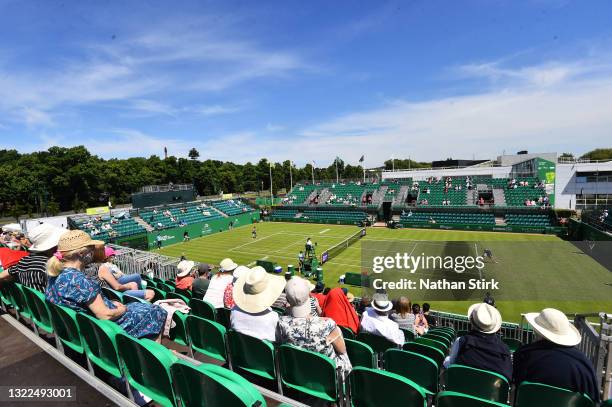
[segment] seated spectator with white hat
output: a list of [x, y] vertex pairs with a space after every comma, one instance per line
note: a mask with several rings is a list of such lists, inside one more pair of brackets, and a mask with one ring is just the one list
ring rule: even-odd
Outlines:
[[278, 313], [272, 310], [271, 306], [285, 288], [286, 280], [282, 277], [269, 274], [261, 265], [242, 271], [237, 279], [233, 284], [233, 300], [235, 304], [231, 311], [230, 322], [233, 329], [243, 334], [275, 342], [276, 331], [279, 318]]
[[175, 280], [175, 284], [176, 289], [183, 290], [191, 290], [194, 279], [192, 272], [195, 266], [195, 262], [187, 260], [181, 260], [177, 265], [178, 272]]
[[512, 378], [512, 364], [511, 353], [508, 347], [497, 333], [501, 327], [502, 321], [501, 315], [496, 308], [486, 303], [477, 303], [469, 307], [467, 314], [471, 324], [471, 329], [467, 334], [458, 338], [453, 344], [450, 354], [443, 363], [445, 367], [456, 364], [487, 370], [501, 374], [510, 382]]
[[21, 284], [39, 291], [44, 292], [47, 285], [47, 280], [46, 265], [49, 258], [51, 258], [56, 251], [59, 239], [67, 230], [44, 223], [33, 228], [28, 234], [31, 245], [28, 250], [29, 254], [21, 259], [18, 263], [0, 273], [0, 282], [9, 281], [15, 281]]
[[386, 294], [376, 293], [373, 297], [370, 307], [366, 308], [363, 314], [360, 327], [360, 332], [365, 332], [384, 337], [390, 341], [399, 344], [403, 344], [405, 340], [404, 335], [397, 323], [389, 318], [389, 313], [393, 307], [392, 302], [388, 298]]
[[212, 277], [205, 295], [203, 299], [211, 304], [216, 308], [224, 308], [224, 296], [225, 290], [228, 284], [232, 283], [233, 279], [233, 272], [238, 266], [234, 261], [229, 258], [221, 260], [219, 272]]
[[578, 330], [570, 323], [565, 314], [558, 310], [550, 308], [546, 308], [539, 313], [528, 313], [524, 317], [532, 327], [535, 335], [534, 342], [521, 346], [514, 354], [514, 374], [513, 381], [517, 386], [524, 381], [541, 383], [566, 389], [572, 391], [587, 394], [595, 403], [599, 401], [599, 388], [593, 366], [584, 354], [576, 347], [581, 341], [581, 336]]

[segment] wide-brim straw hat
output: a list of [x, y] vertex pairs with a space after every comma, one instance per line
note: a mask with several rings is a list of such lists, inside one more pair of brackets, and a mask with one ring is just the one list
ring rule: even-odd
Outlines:
[[191, 272], [195, 265], [195, 261], [182, 260], [177, 264], [178, 274], [177, 272], [177, 277], [184, 277], [188, 275]]
[[235, 270], [238, 266], [233, 260], [229, 258], [224, 258], [220, 263], [220, 272], [227, 272]]
[[286, 285], [286, 281], [284, 277], [268, 274], [264, 268], [260, 266], [256, 266], [246, 272], [242, 273], [234, 284], [233, 291], [233, 299], [236, 305], [241, 309], [249, 313], [258, 313], [263, 311], [272, 305], [279, 297]]
[[532, 327], [539, 335], [556, 344], [564, 346], [573, 346], [578, 345], [581, 341], [581, 336], [578, 330], [574, 325], [570, 323], [565, 314], [558, 310], [550, 308], [546, 308], [539, 313], [529, 313], [525, 314], [525, 318]]
[[497, 332], [501, 328], [502, 320], [500, 312], [494, 307], [484, 302], [471, 305], [468, 310], [467, 315], [470, 320], [476, 329], [481, 332], [487, 334], [491, 334]]
[[29, 249], [29, 251], [36, 252], [43, 252], [58, 246], [59, 239], [67, 230], [45, 223], [37, 226], [28, 232], [28, 238], [32, 244]]
[[71, 230], [62, 234], [58, 241], [58, 252], [67, 252], [76, 250], [84, 248], [84, 247], [104, 245], [104, 242], [99, 240], [93, 240], [86, 232], [79, 230]]

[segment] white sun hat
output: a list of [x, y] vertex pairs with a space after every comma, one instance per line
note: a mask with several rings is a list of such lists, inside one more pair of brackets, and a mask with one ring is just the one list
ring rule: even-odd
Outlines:
[[388, 300], [388, 298], [386, 294], [382, 294], [376, 293], [378, 294], [374, 294], [371, 304], [372, 308], [377, 311], [381, 312], [385, 312], [390, 311], [393, 307], [393, 306], [392, 302]]
[[502, 320], [500, 312], [494, 307], [484, 302], [471, 305], [468, 310], [467, 315], [470, 320], [477, 330], [486, 334], [491, 334], [497, 332], [501, 328]]
[[569, 322], [565, 314], [558, 310], [551, 308], [547, 308], [538, 313], [529, 313], [525, 314], [525, 318], [537, 333], [546, 339], [556, 344], [564, 346], [575, 346], [581, 342], [581, 335], [575, 326]]
[[264, 268], [260, 266], [256, 266], [241, 274], [234, 284], [233, 291], [233, 298], [236, 305], [241, 309], [249, 313], [258, 313], [264, 311], [276, 301], [285, 287], [286, 281], [284, 277], [268, 274]]
[[238, 266], [233, 260], [229, 258], [224, 258], [220, 263], [220, 271], [223, 272], [227, 272], [235, 270]]
[[30, 251], [37, 252], [43, 252], [57, 246], [60, 238], [66, 231], [66, 229], [59, 228], [49, 224], [44, 223], [35, 227], [28, 232], [28, 238], [32, 244], [29, 249]]
[[310, 282], [303, 278], [294, 276], [287, 283], [285, 290], [287, 302], [290, 306], [287, 311], [291, 316], [304, 318], [311, 313], [310, 296]]
[[188, 275], [194, 267], [195, 266], [195, 262], [193, 261], [183, 260], [178, 263], [177, 268], [178, 270], [177, 277], [184, 277]]

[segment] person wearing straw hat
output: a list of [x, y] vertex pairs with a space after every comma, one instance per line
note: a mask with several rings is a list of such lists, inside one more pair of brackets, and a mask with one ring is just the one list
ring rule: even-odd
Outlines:
[[310, 294], [311, 288], [308, 281], [299, 277], [294, 277], [287, 282], [285, 290], [288, 303], [287, 316], [280, 317], [277, 332], [277, 342], [286, 343], [325, 355], [335, 361], [337, 366], [345, 372], [349, 372], [353, 368], [346, 352], [346, 345], [341, 331], [337, 326], [334, 320], [330, 318], [315, 316], [311, 315]]
[[536, 382], [558, 387], [588, 395], [596, 404], [599, 400], [599, 387], [593, 365], [583, 352], [576, 347], [581, 341], [581, 335], [577, 328], [571, 323], [563, 312], [552, 308], [546, 308], [540, 312], [525, 314], [525, 318], [534, 331], [534, 339], [532, 343], [521, 346], [514, 354], [514, 374], [513, 381], [518, 386], [522, 381]]
[[124, 305], [119, 302], [109, 300], [103, 295], [99, 284], [94, 280], [87, 277], [82, 271], [86, 266], [94, 262], [95, 258], [94, 254], [103, 247], [104, 242], [91, 239], [89, 235], [83, 231], [77, 230], [72, 230], [63, 234], [58, 241], [57, 251], [49, 260], [47, 264], [48, 283], [45, 294], [47, 301], [79, 311], [89, 311], [99, 319], [110, 320], [120, 325], [127, 334], [139, 338], [146, 337], [160, 341], [167, 315], [166, 311], [156, 305], [145, 303], [135, 302]]
[[47, 284], [46, 263], [56, 250], [59, 239], [66, 230], [44, 223], [35, 227], [29, 231], [28, 236], [31, 245], [28, 250], [29, 254], [19, 260], [16, 264], [0, 273], [0, 283], [11, 281], [15, 281], [21, 284], [39, 291], [44, 292]]
[[511, 353], [508, 347], [497, 333], [501, 329], [502, 317], [498, 310], [494, 307], [486, 303], [478, 303], [470, 306], [467, 313], [471, 327], [470, 331], [465, 335], [457, 339], [453, 344], [450, 354], [444, 361], [444, 366], [447, 367], [453, 364], [458, 364], [500, 373], [510, 381], [512, 377], [512, 364]]
[[175, 281], [175, 287], [180, 290], [191, 290], [194, 279], [192, 273], [195, 266], [195, 262], [187, 260], [181, 260], [177, 265], [177, 275]]
[[233, 300], [235, 304], [232, 309], [230, 316], [230, 324], [233, 329], [243, 334], [271, 341], [276, 341], [276, 332], [279, 316], [271, 307], [285, 287], [287, 281], [282, 277], [270, 274], [261, 266], [256, 266], [251, 269], [242, 270], [233, 285]]
[[205, 295], [203, 299], [211, 304], [216, 308], [224, 308], [224, 296], [225, 290], [228, 284], [232, 283], [233, 279], [233, 272], [238, 266], [231, 258], [224, 258], [219, 265], [219, 272], [212, 277]]
[[376, 293], [372, 299], [371, 306], [365, 309], [361, 322], [360, 331], [365, 332], [384, 337], [389, 340], [397, 344], [403, 344], [405, 340], [404, 335], [397, 323], [389, 318], [389, 312], [393, 309], [393, 304], [388, 298], [386, 294]]

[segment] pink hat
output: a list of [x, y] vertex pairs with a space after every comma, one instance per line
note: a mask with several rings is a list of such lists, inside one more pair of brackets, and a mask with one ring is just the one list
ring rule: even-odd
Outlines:
[[110, 247], [106, 246], [104, 250], [105, 256], [107, 258], [115, 255], [116, 253], [114, 249]]

